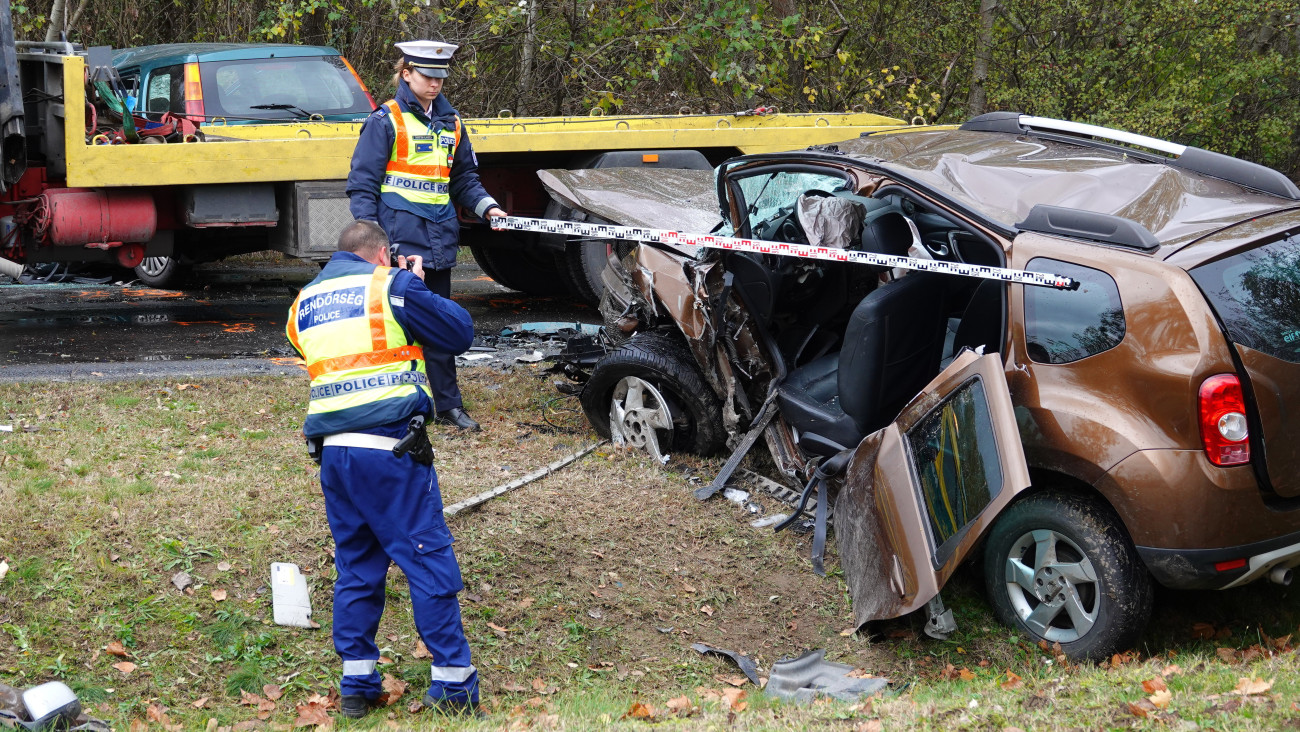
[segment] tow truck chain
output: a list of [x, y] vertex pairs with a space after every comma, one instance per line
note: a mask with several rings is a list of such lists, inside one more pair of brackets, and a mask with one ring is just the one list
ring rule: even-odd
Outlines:
[[492, 219], [492, 226], [497, 229], [646, 242], [773, 255], [834, 262], [851, 262], [885, 267], [933, 272], [1060, 289], [1075, 290], [1080, 283], [1068, 277], [1048, 273], [928, 259], [924, 259], [809, 245], [680, 232], [647, 228], [510, 216]]

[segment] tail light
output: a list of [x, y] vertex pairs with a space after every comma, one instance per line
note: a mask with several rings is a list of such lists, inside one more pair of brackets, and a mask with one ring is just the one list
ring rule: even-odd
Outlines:
[[1244, 398], [1240, 382], [1236, 374], [1219, 374], [1204, 380], [1199, 391], [1199, 408], [1200, 428], [1203, 445], [1208, 458], [1214, 465], [1225, 466], [1244, 464], [1250, 461], [1249, 435]]
[[184, 89], [185, 115], [198, 125], [204, 121], [204, 109], [203, 92], [199, 64], [195, 62], [184, 64]]
[[373, 98], [365, 84], [350, 63], [345, 57], [340, 57], [346, 67], [360, 86], [370, 103], [372, 109], [378, 108]]

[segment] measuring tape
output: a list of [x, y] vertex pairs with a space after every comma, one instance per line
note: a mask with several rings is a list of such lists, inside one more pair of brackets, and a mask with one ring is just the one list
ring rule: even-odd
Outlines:
[[933, 272], [1062, 289], [1077, 289], [1080, 283], [1068, 277], [1046, 273], [832, 248], [701, 234], [693, 234], [647, 228], [521, 217], [506, 216], [493, 218], [490, 225], [496, 229], [522, 231], [689, 246], [835, 262], [852, 262], [886, 267]]

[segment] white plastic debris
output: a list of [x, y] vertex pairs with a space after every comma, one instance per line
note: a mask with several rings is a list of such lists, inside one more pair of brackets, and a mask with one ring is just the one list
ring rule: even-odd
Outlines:
[[0, 581], [3, 581], [9, 569], [9, 566], [6, 561], [0, 560]]
[[724, 497], [734, 503], [742, 505], [748, 500], [749, 496], [748, 492], [733, 488], [726, 488], [723, 493]]
[[318, 627], [310, 620], [311, 612], [310, 599], [306, 580], [295, 563], [276, 563], [271, 564], [271, 580], [273, 607], [273, 620], [278, 625], [305, 628]]
[[0, 432], [13, 432], [14, 430], [13, 425], [0, 425]]
[[780, 513], [763, 517], [750, 522], [750, 526], [756, 528], [764, 528], [775, 525], [788, 518], [788, 514]]

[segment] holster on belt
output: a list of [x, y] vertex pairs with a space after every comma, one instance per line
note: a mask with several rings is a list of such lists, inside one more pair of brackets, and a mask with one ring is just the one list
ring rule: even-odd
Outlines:
[[322, 464], [323, 437], [314, 437], [308, 438], [304, 437], [305, 442], [309, 456], [318, 467]]
[[411, 458], [422, 465], [431, 466], [434, 460], [434, 451], [427, 435], [426, 420], [423, 415], [417, 415], [411, 418], [406, 435], [393, 447], [393, 454], [398, 457], [409, 454]]

